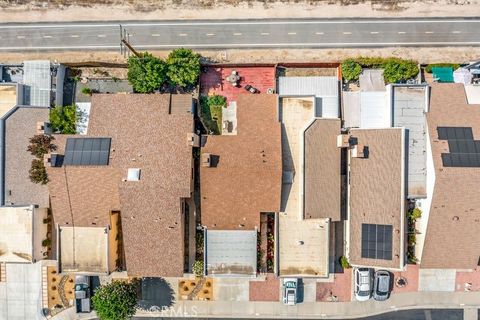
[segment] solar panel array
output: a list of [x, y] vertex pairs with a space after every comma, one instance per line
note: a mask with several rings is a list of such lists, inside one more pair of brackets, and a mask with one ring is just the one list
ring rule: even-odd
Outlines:
[[480, 167], [480, 141], [473, 138], [473, 132], [471, 127], [438, 127], [437, 130], [439, 140], [448, 140], [448, 144], [450, 153], [442, 153], [441, 155], [444, 168], [445, 167]]
[[362, 233], [361, 256], [362, 258], [379, 259], [388, 260], [392, 260], [392, 225], [364, 224], [362, 224]]
[[67, 138], [63, 164], [68, 165], [108, 165], [111, 140], [110, 138]]

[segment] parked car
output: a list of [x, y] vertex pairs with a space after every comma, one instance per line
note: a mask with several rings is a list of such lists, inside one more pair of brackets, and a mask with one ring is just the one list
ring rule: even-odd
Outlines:
[[371, 269], [367, 268], [356, 268], [354, 271], [355, 280], [354, 289], [355, 300], [360, 301], [366, 301], [370, 299], [372, 290], [372, 274]]
[[77, 313], [87, 313], [91, 312], [91, 305], [90, 301], [91, 295], [91, 282], [89, 276], [81, 275], [77, 275], [75, 278], [75, 295], [76, 309]]
[[388, 299], [390, 294], [391, 275], [388, 271], [382, 270], [380, 270], [375, 273], [374, 282], [373, 294], [373, 298], [378, 301], [384, 301]]
[[296, 278], [284, 278], [283, 281], [283, 303], [287, 305], [295, 305], [297, 302], [297, 297], [298, 279]]

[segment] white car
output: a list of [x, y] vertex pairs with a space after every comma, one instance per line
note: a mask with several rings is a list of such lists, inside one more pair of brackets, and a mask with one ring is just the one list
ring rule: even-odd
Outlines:
[[354, 285], [354, 293], [356, 301], [366, 301], [370, 299], [372, 291], [372, 274], [371, 269], [367, 268], [356, 268], [354, 271], [355, 282]]
[[295, 305], [297, 302], [297, 295], [298, 279], [296, 278], [284, 278], [283, 281], [283, 303], [287, 305]]

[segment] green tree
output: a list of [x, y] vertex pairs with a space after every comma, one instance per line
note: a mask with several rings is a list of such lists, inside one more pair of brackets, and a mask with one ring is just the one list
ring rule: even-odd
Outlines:
[[70, 105], [68, 106], [57, 106], [50, 110], [50, 126], [54, 132], [59, 132], [63, 134], [76, 134], [76, 126], [77, 120], [81, 115], [78, 113], [75, 105]]
[[33, 155], [42, 161], [45, 154], [46, 154], [57, 149], [57, 148], [52, 142], [56, 139], [52, 136], [51, 136], [43, 134], [38, 134], [29, 139], [30, 144], [27, 148], [27, 152], [28, 151]]
[[342, 62], [341, 67], [342, 75], [345, 80], [349, 81], [353, 80], [357, 80], [362, 71], [362, 68], [360, 64], [355, 61], [355, 59], [346, 59], [346, 60]]
[[185, 88], [196, 84], [200, 73], [200, 55], [196, 53], [189, 49], [180, 48], [172, 51], [169, 55], [166, 60], [168, 67], [167, 75], [169, 82], [173, 85]]
[[45, 166], [44, 165], [43, 160], [37, 159], [33, 159], [31, 164], [31, 168], [29, 171], [29, 176], [31, 181], [37, 184], [41, 184], [43, 185], [47, 183], [49, 181]]
[[147, 52], [144, 52], [141, 57], [131, 56], [128, 60], [128, 70], [127, 77], [129, 82], [134, 88], [135, 92], [142, 93], [151, 93], [161, 87], [166, 81], [166, 76], [167, 68], [165, 62], [159, 58], [156, 57]]
[[92, 299], [93, 306], [100, 320], [125, 320], [130, 318], [135, 314], [137, 303], [137, 282], [131, 282], [129, 283], [120, 281], [114, 281], [109, 284], [103, 285], [97, 288]]

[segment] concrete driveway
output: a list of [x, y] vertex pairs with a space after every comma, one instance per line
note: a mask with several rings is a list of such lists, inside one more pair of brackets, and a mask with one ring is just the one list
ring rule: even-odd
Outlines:
[[41, 263], [31, 264], [16, 264], [10, 263], [6, 265], [6, 282], [0, 283], [0, 319], [19, 320], [31, 319], [32, 320], [43, 319], [41, 314], [42, 302], [42, 282]]

